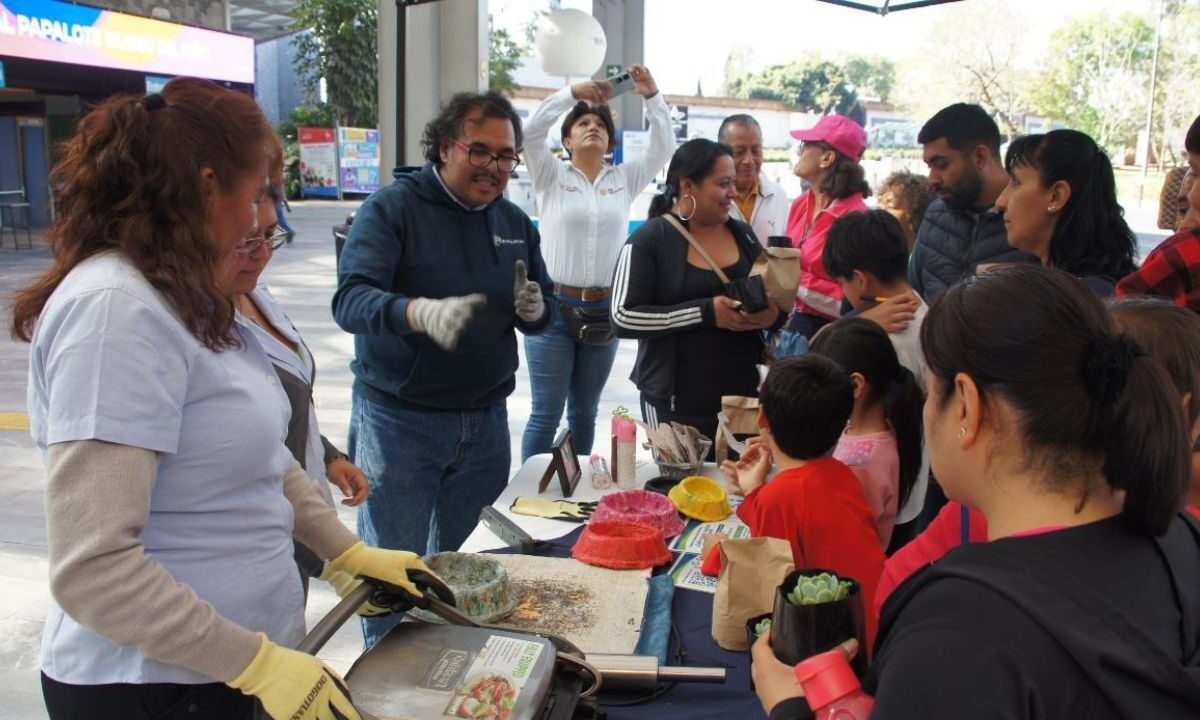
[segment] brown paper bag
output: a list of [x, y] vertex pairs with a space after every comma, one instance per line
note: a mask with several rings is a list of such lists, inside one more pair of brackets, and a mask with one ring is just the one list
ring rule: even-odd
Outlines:
[[[741, 396], [723, 396], [721, 413], [725, 419], [725, 425], [738, 441], [761, 434], [757, 425], [757, 416], [760, 402], [757, 398]], [[715, 455], [718, 465], [729, 457], [729, 445], [728, 438], [719, 426], [717, 434]]]
[[713, 604], [711, 631], [714, 641], [723, 648], [732, 651], [744, 651], [749, 649], [745, 624], [750, 618], [772, 612], [777, 588], [787, 574], [794, 570], [791, 547], [787, 541], [775, 538], [762, 537], [746, 539], [722, 541], [719, 547], [722, 563]]
[[793, 248], [767, 247], [756, 259], [749, 274], [750, 276], [761, 275], [769, 298], [776, 307], [783, 312], [789, 313], [793, 310], [799, 283], [800, 263], [800, 250]]

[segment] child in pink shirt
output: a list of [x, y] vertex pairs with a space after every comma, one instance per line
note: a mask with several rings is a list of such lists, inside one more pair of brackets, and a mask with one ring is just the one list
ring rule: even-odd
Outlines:
[[849, 422], [832, 455], [850, 467], [863, 484], [864, 493], [873, 512], [880, 541], [885, 549], [890, 542], [899, 506], [906, 500], [922, 467], [922, 415], [923, 395], [914, 377], [900, 362], [890, 338], [878, 324], [861, 318], [848, 318], [823, 328], [813, 340], [809, 351], [830, 357], [850, 374], [854, 387], [854, 406]]

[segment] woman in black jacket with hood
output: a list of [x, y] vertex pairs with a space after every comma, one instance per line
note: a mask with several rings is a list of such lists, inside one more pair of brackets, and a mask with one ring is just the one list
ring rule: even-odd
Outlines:
[[[930, 373], [924, 425], [932, 466], [948, 497], [980, 510], [988, 520], [989, 542], [962, 546], [905, 581], [884, 604], [873, 664], [864, 685], [876, 700], [871, 719], [1085, 718], [1089, 720], [1196, 717], [1200, 709], [1200, 526], [1181, 509], [1190, 473], [1190, 440], [1179, 397], [1164, 369], [1127, 335], [1116, 333], [1101, 303], [1084, 285], [1064, 272], [1036, 266], [1012, 266], [985, 273], [952, 288], [932, 307], [922, 327], [922, 343]], [[812, 717], [789, 668], [778, 662], [765, 641], [755, 644], [753, 673], [760, 699], [774, 720]]]
[[648, 221], [631, 236], [619, 255], [613, 278], [612, 319], [618, 337], [639, 339], [637, 361], [631, 378], [640, 390], [643, 419], [654, 425], [672, 420], [696, 427], [709, 438], [714, 439], [722, 395], [756, 396], [759, 379], [756, 365], [762, 361], [763, 341], [761, 330], [781, 325], [784, 315], [772, 305], [753, 313], [731, 295], [729, 284], [744, 283], [762, 248], [748, 224], [730, 218], [736, 172], [730, 148], [709, 140], [695, 139], [680, 145], [670, 163], [665, 191], [652, 200]]

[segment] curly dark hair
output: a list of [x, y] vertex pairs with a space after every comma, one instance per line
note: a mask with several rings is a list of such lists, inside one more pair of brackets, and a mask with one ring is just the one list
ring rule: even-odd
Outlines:
[[881, 200], [890, 195], [894, 200], [896, 205], [905, 212], [908, 229], [911, 233], [910, 237], [915, 238], [925, 214], [934, 197], [927, 176], [905, 171], [897, 171], [889, 175], [876, 190], [877, 197]]
[[509, 120], [513, 127], [515, 139], [515, 148], [519, 153], [523, 147], [523, 133], [519, 116], [509, 100], [498, 92], [477, 93], [465, 92], [454, 95], [443, 107], [440, 113], [425, 126], [421, 141], [426, 161], [438, 166], [442, 165], [440, 151], [443, 144], [452, 142], [462, 136], [465, 117], [476, 110], [481, 110], [483, 118], [497, 118]]
[[74, 135], [59, 146], [59, 158], [50, 175], [58, 217], [47, 233], [55, 257], [49, 270], [15, 294], [10, 330], [13, 338], [29, 342], [35, 324], [51, 294], [78, 264], [104, 251], [119, 250], [163, 296], [192, 336], [214, 352], [236, 346], [233, 302], [218, 288], [217, 271], [221, 251], [208, 233], [208, 202], [201, 170], [212, 169], [222, 190], [229, 191], [252, 173], [265, 173], [281, 159], [280, 142], [253, 97], [198, 78], [175, 78], [159, 93], [147, 96], [121, 95], [106, 99], [82, 118]]
[[[592, 105], [581, 100], [571, 109], [563, 121], [560, 128], [561, 138], [565, 147], [565, 141], [570, 135], [572, 128], [579, 120], [588, 115], [595, 115], [604, 126], [608, 135], [608, 152], [612, 152], [616, 145], [616, 138], [615, 123], [610, 109], [607, 104]], [[569, 156], [571, 151], [567, 150]]]

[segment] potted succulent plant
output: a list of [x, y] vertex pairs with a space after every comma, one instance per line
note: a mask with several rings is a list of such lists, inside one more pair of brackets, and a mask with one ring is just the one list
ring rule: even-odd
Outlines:
[[768, 613], [749, 618], [746, 622], [746, 629], [749, 645], [752, 646], [759, 637], [764, 634], [769, 633], [772, 623], [772, 614]]
[[[793, 665], [809, 657], [832, 649], [849, 638], [857, 638], [862, 648], [866, 646], [865, 620], [861, 586], [853, 579], [842, 577], [827, 569], [806, 568], [794, 571], [784, 578], [777, 591], [770, 629], [772, 647], [776, 655], [782, 662]], [[866, 672], [866, 652], [859, 652], [851, 664], [860, 676]]]

